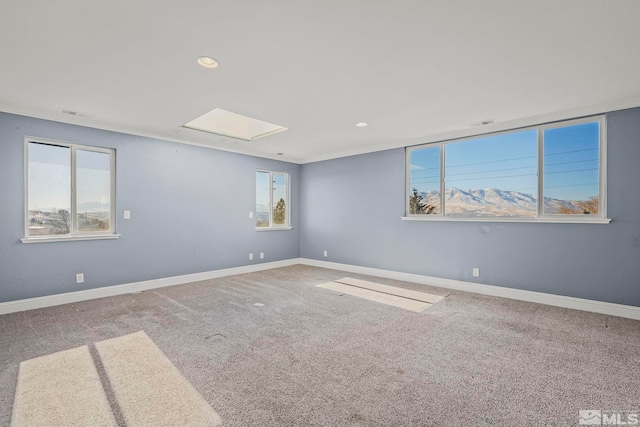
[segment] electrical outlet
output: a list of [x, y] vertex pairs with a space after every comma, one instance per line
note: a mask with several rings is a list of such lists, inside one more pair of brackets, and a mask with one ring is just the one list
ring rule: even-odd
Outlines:
[[76, 275], [76, 282], [77, 284], [84, 283], [84, 275], [83, 273], [79, 273], [77, 274]]
[[472, 273], [474, 277], [479, 277], [479, 268], [473, 268]]
[[249, 260], [253, 260], [253, 253], [249, 253]]
[[328, 251], [326, 250], [325, 249], [323, 254], [325, 258], [326, 257], [328, 256]]
[[253, 211], [250, 211], [249, 213], [249, 217], [251, 220], [254, 216], [254, 215]]
[[260, 252], [260, 259], [264, 259], [264, 252]]
[[124, 213], [124, 219], [131, 219], [131, 211], [129, 210], [125, 210]]

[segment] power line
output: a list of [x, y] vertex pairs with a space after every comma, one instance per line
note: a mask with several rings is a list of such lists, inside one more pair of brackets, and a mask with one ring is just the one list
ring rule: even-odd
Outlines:
[[[463, 178], [451, 179], [445, 178], [445, 182], [450, 182], [471, 181], [476, 180], [499, 179], [532, 176], [537, 176], [537, 172], [536, 174], [523, 174], [500, 176], [483, 177]], [[558, 174], [571, 173], [587, 171], [597, 171], [597, 168], [593, 168], [591, 169], [580, 169], [567, 171], [547, 172], [543, 175]], [[439, 183], [441, 180], [435, 181], [429, 181], [411, 180], [410, 183], [413, 184], [422, 184]]]
[[[469, 166], [492, 163], [502, 162], [516, 160], [521, 160], [535, 158], [539, 156], [535, 155], [533, 156], [528, 156], [512, 158], [503, 159], [487, 161], [462, 164], [454, 165], [445, 165], [446, 168]], [[555, 153], [544, 154], [544, 157], [554, 156], [563, 154], [567, 154], [579, 152], [598, 150], [600, 148], [596, 147], [592, 148], [564, 151]], [[438, 166], [436, 167], [424, 168], [414, 171], [415, 172], [438, 169], [441, 168]]]
[[579, 152], [589, 151], [598, 150], [598, 147], [594, 147], [596, 148], [592, 148], [575, 150], [568, 151], [555, 153], [545, 154], [544, 157], [570, 153]]
[[530, 156], [514, 158], [505, 159], [488, 161], [471, 163], [466, 164], [452, 165], [445, 165], [446, 168], [460, 167], [464, 166], [468, 166], [480, 164], [496, 163], [514, 160], [520, 160], [533, 158], [537, 158], [537, 154], [536, 156]]
[[462, 181], [477, 180], [496, 179], [511, 178], [516, 177], [533, 176], [537, 176], [537, 174], [520, 174], [518, 175], [496, 176], [489, 177], [473, 178], [469, 178], [455, 179], [451, 180], [445, 179], [445, 181], [450, 182], [457, 182]]
[[[568, 188], [582, 186], [588, 186], [599, 185], [598, 181], [593, 183], [584, 183], [576, 184], [554, 185], [544, 185], [543, 187], [544, 189], [553, 188]], [[521, 190], [527, 190], [531, 191], [533, 190], [537, 190], [537, 187], [520, 187]]]
[[415, 179], [422, 179], [439, 178], [440, 176], [439, 172], [438, 174], [429, 175], [421, 176], [417, 176], [413, 175], [411, 176]]
[[566, 171], [547, 172], [544, 173], [545, 176], [548, 175], [552, 174], [569, 173], [587, 171], [596, 171], [600, 169], [596, 168], [592, 168], [590, 169], [578, 169]]
[[[447, 174], [447, 176], [453, 176], [468, 175], [484, 173], [496, 172], [503, 171], [524, 169], [538, 167], [537, 166], [527, 166], [511, 168], [497, 169], [487, 170], [485, 171], [469, 172], [453, 174]], [[599, 159], [589, 159], [587, 160], [575, 161], [565, 162], [561, 162], [550, 164], [544, 166], [555, 166], [560, 165], [582, 163], [592, 161], [596, 161]], [[572, 171], [560, 171], [558, 172], [545, 172], [545, 174], [561, 173], [566, 172], [574, 172]], [[434, 176], [430, 176], [418, 177], [418, 179], [436, 178], [435, 174]], [[598, 170], [597, 168], [595, 169], [587, 169], [575, 170], [575, 171]]]
[[440, 166], [436, 166], [438, 167], [424, 168], [411, 170], [413, 171], [410, 172], [415, 173], [424, 171], [440, 169]]
[[575, 184], [559, 185], [549, 186], [545, 185], [544, 188], [565, 188], [570, 187], [585, 186], [598, 185], [597, 181], [596, 183], [591, 183]]
[[524, 169], [531, 168], [537, 168], [537, 164], [533, 166], [527, 166], [521, 167], [509, 168], [493, 170], [482, 171], [452, 174], [448, 174], [447, 176], [455, 176], [473, 174], [486, 173], [503, 171], [514, 170]]
[[440, 183], [440, 180], [434, 181], [413, 181], [413, 180], [409, 182], [412, 184], [425, 184], [436, 183]]
[[543, 165], [546, 167], [549, 166], [561, 165], [566, 164], [570, 164], [586, 162], [592, 161], [596, 161], [600, 160], [596, 158], [596, 159], [581, 160], [579, 161], [563, 162], [557, 163], [547, 164]]

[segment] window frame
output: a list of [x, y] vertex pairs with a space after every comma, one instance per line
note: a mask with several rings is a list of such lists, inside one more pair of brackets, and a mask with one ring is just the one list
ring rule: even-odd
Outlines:
[[[405, 215], [402, 220], [461, 222], [495, 222], [554, 223], [584, 223], [607, 224], [612, 221], [607, 216], [607, 151], [606, 114], [592, 116], [546, 123], [494, 132], [477, 134], [471, 136], [428, 143], [405, 148]], [[446, 160], [446, 146], [451, 143], [455, 143], [487, 137], [520, 132], [529, 130], [538, 130], [537, 150], [537, 210], [536, 217], [446, 217], [445, 193], [446, 179], [445, 173]], [[599, 157], [598, 161], [599, 187], [599, 209], [597, 215], [543, 214], [544, 188], [544, 131], [554, 129], [589, 123], [599, 122]], [[411, 170], [411, 154], [414, 150], [440, 147], [440, 198], [441, 208], [439, 214], [410, 214]]]
[[[90, 146], [63, 141], [26, 136], [24, 140], [24, 237], [20, 240], [24, 243], [52, 242], [109, 239], [116, 239], [120, 237], [116, 232], [116, 153], [115, 149]], [[70, 217], [70, 233], [62, 235], [29, 236], [29, 147], [30, 143], [42, 144], [70, 149], [70, 172], [71, 176], [70, 189], [71, 196]], [[106, 231], [78, 231], [77, 208], [77, 150], [110, 154], [110, 229]]]
[[[273, 225], [273, 211], [274, 207], [273, 198], [273, 185], [270, 186], [269, 203], [269, 226], [263, 227], [255, 227], [255, 231], [275, 231], [292, 230], [291, 221], [290, 202], [291, 198], [290, 189], [290, 175], [288, 172], [284, 172], [257, 168], [254, 173], [268, 173], [270, 182], [273, 183], [273, 174], [285, 175], [286, 185], [285, 193], [287, 198], [285, 201], [286, 214], [286, 222], [282, 225]], [[254, 195], [254, 209], [256, 208], [257, 202], [257, 192]], [[254, 218], [254, 226], [255, 224], [256, 218]], [[256, 191], [257, 191], [257, 187], [255, 187]], [[257, 215], [257, 209], [256, 212], [256, 217]], [[255, 186], [255, 179], [254, 184]]]

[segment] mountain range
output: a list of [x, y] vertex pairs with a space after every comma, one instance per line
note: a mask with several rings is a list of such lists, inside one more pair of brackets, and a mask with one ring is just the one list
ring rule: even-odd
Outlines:
[[[445, 200], [447, 216], [478, 216], [482, 217], [505, 216], [519, 216], [532, 217], [537, 215], [537, 200], [533, 195], [514, 191], [501, 190], [496, 188], [463, 190], [455, 187], [445, 189]], [[544, 212], [548, 214], [558, 213], [559, 209], [564, 207], [573, 210], [581, 211], [578, 201], [562, 200], [544, 197]], [[441, 203], [439, 191], [434, 190], [420, 193], [427, 204], [437, 207], [434, 212], [439, 212]]]
[[[91, 201], [78, 204], [78, 208], [77, 209], [79, 213], [92, 212], [90, 213], [101, 212], [110, 212], [111, 207], [109, 203], [103, 203]], [[36, 209], [31, 209], [32, 211], [49, 212], [57, 212], [58, 210], [64, 208], [53, 206], [51, 207], [36, 207]], [[63, 209], [68, 209], [67, 207]]]

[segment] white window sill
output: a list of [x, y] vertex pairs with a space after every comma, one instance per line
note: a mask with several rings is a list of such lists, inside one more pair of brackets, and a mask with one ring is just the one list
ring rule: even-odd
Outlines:
[[444, 217], [437, 215], [426, 215], [422, 216], [407, 216], [401, 217], [402, 220], [409, 221], [424, 221], [447, 222], [487, 222], [510, 223], [560, 223], [583, 224], [609, 224], [612, 220], [608, 218], [592, 217], [587, 218], [580, 216], [580, 219], [573, 217], [548, 217], [526, 218], [502, 217], [482, 217], [474, 218]]
[[291, 230], [294, 228], [290, 227], [256, 227], [255, 230], [258, 231], [284, 231]]
[[122, 235], [118, 234], [102, 234], [98, 235], [77, 235], [55, 236], [37, 236], [27, 237], [20, 239], [22, 243], [41, 243], [56, 242], [75, 241], [96, 240], [117, 239]]

